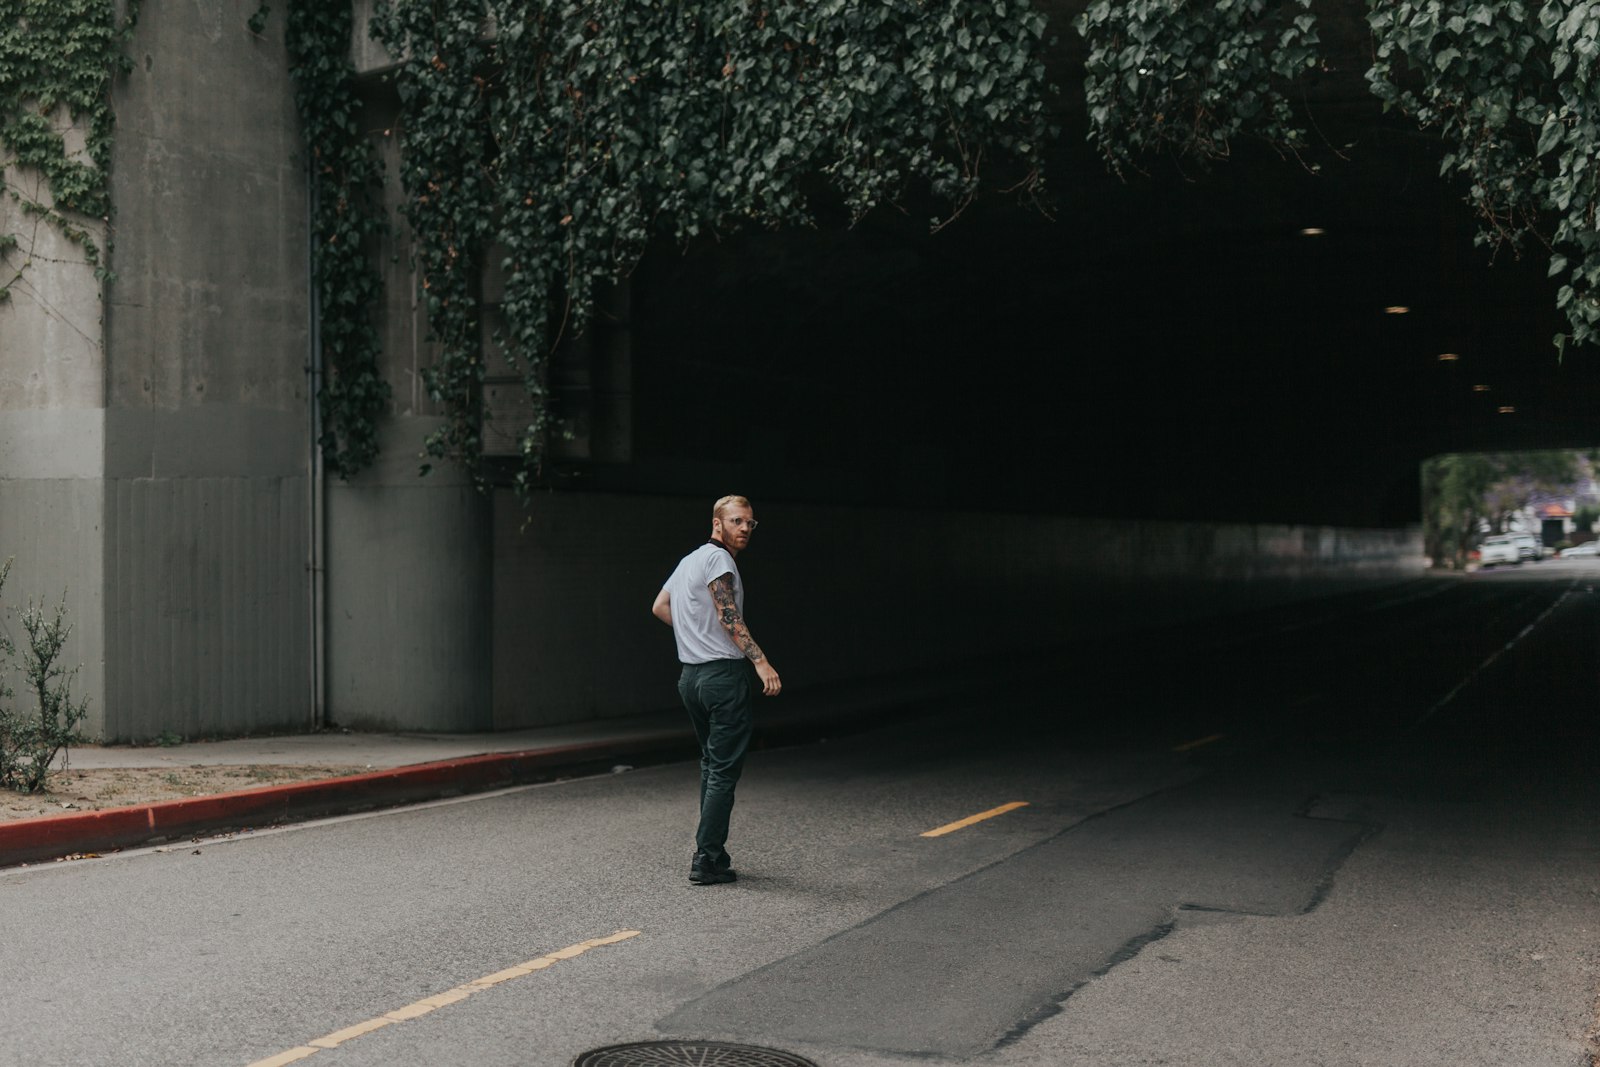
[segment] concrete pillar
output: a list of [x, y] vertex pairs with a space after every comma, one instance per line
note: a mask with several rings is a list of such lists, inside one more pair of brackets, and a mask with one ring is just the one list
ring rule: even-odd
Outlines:
[[247, 30], [251, 4], [144, 0], [131, 44], [134, 71], [118, 83], [112, 190], [117, 232], [108, 297], [104, 463], [107, 735], [143, 739], [167, 730], [190, 737], [305, 728], [311, 725], [309, 554], [308, 256], [305, 166], [279, 18], [268, 20], [265, 40]]

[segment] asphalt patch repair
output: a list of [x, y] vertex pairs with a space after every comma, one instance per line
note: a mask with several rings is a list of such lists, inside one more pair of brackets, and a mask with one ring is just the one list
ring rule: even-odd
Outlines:
[[970, 1058], [1016, 1037], [1056, 1010], [1071, 993], [1188, 921], [1216, 921], [1226, 915], [1271, 917], [1303, 914], [1318, 905], [1340, 865], [1373, 829], [1369, 824], [1304, 816], [1294, 796], [1250, 796], [1210, 782], [1174, 789], [1094, 817], [961, 879], [918, 896], [816, 946], [723, 985], [660, 1021], [663, 1033], [751, 1031], [766, 1039], [877, 1050], [901, 1054]]

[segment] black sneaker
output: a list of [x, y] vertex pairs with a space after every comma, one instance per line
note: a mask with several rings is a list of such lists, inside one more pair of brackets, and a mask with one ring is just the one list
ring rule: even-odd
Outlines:
[[692, 884], [722, 884], [737, 881], [736, 872], [731, 869], [731, 860], [725, 856], [721, 863], [708, 862], [704, 855], [698, 854], [692, 859], [689, 879]]

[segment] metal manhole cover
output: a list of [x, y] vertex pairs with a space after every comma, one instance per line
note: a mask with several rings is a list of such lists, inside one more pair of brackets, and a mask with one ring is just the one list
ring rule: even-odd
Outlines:
[[714, 1041], [675, 1041], [667, 1040], [614, 1045], [593, 1050], [582, 1054], [574, 1060], [573, 1067], [817, 1067], [812, 1061], [785, 1051], [757, 1046]]

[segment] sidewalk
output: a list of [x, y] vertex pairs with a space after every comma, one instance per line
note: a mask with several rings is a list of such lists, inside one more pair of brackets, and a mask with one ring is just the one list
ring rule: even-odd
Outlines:
[[[483, 734], [408, 734], [346, 732], [338, 729], [306, 734], [187, 743], [170, 746], [75, 745], [69, 753], [73, 769], [194, 767], [198, 766], [338, 765], [369, 768], [362, 773], [160, 802], [0, 822], [0, 868], [155, 844], [206, 834], [256, 828], [608, 771], [616, 765], [639, 766], [696, 759], [698, 749], [684, 712], [674, 709], [646, 715]], [[920, 710], [938, 694], [950, 697], [963, 687], [950, 677], [919, 685], [896, 679], [795, 694], [758, 704], [755, 749], [801, 744], [848, 732], [858, 732]]]

